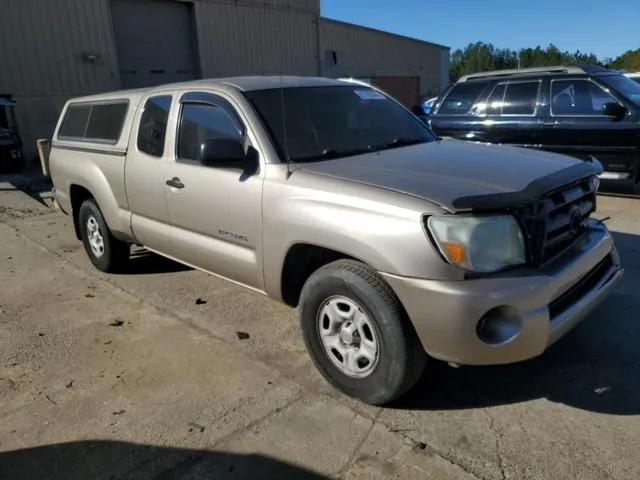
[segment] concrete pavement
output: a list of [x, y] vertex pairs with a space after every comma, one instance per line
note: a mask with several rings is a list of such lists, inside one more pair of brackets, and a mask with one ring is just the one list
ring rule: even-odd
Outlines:
[[601, 197], [599, 213], [616, 233], [627, 275], [618, 289], [586, 322], [536, 360], [512, 366], [452, 369], [434, 362], [417, 388], [397, 405], [382, 409], [362, 405], [331, 390], [312, 367], [300, 337], [295, 312], [259, 295], [153, 255], [138, 253], [126, 275], [106, 275], [94, 270], [72, 231], [69, 218], [52, 209], [44, 187], [26, 192], [14, 189], [15, 181], [0, 186], [0, 478], [332, 478], [535, 479], [640, 479], [640, 350], [637, 346], [640, 329], [640, 238], [640, 200]]

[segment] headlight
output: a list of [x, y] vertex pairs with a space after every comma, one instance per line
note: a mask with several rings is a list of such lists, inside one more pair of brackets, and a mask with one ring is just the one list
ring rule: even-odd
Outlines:
[[526, 258], [523, 234], [519, 225], [512, 215], [491, 215], [483, 216], [461, 215], [436, 215], [428, 218], [427, 225], [430, 232], [443, 256], [452, 264], [471, 271], [484, 273], [495, 272], [510, 266], [526, 263]]

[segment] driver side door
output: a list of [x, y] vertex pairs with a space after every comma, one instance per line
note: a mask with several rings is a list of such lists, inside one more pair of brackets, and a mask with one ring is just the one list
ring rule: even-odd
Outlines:
[[542, 124], [541, 142], [545, 150], [572, 156], [585, 160], [597, 159], [609, 174], [604, 176], [630, 175], [635, 169], [637, 150], [637, 125], [634, 118], [628, 115], [620, 119], [613, 118], [602, 113], [603, 105], [611, 102], [623, 105], [622, 101], [590, 79], [578, 78], [561, 78], [550, 80], [550, 109]]
[[180, 97], [173, 161], [166, 171], [166, 199], [171, 231], [171, 250], [176, 258], [193, 266], [257, 290], [263, 290], [262, 263], [262, 188], [264, 168], [259, 168], [250, 174], [237, 167], [219, 166], [205, 166], [199, 162], [200, 145], [208, 139], [221, 138], [232, 138], [243, 142], [246, 152], [253, 144], [248, 129], [232, 99], [208, 92], [187, 92]]

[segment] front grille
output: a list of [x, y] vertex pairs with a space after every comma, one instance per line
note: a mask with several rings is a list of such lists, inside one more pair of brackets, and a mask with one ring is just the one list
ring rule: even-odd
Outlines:
[[551, 321], [577, 302], [587, 293], [594, 288], [614, 265], [611, 255], [610, 254], [592, 269], [575, 285], [566, 292], [554, 300], [549, 305], [549, 310]]
[[596, 208], [596, 185], [587, 178], [545, 194], [535, 204], [531, 205], [519, 212], [520, 219], [527, 238], [530, 263], [535, 266], [539, 266], [548, 262], [565, 251], [583, 236], [586, 231], [587, 220]]

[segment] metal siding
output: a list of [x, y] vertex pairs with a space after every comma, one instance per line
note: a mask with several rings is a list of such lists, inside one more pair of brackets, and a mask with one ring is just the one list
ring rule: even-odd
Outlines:
[[254, 6], [244, 2], [236, 4], [203, 1], [196, 4], [196, 20], [202, 73], [204, 77], [259, 74], [282, 74], [315, 75], [319, 74], [317, 26], [318, 14], [285, 8], [275, 8], [264, 2]]
[[[3, 0], [0, 18], [0, 57], [3, 63], [0, 69], [0, 93], [12, 94], [17, 103], [16, 112], [19, 130], [25, 144], [24, 149], [27, 156], [35, 153], [35, 139], [51, 134], [63, 103], [70, 97], [119, 88], [119, 79], [107, 0]], [[101, 61], [95, 64], [88, 63], [83, 60], [84, 51], [101, 55]]]
[[[420, 94], [437, 93], [447, 85], [443, 83], [443, 51], [448, 57], [448, 48], [359, 27], [321, 18], [321, 26], [323, 75], [331, 77], [349, 76], [360, 77], [420, 77]], [[333, 66], [324, 64], [324, 54], [326, 50], [337, 51], [337, 64]]]
[[122, 83], [122, 88], [129, 89], [190, 80], [196, 78], [198, 68], [194, 64], [195, 56], [193, 52], [192, 31], [192, 15], [191, 4], [166, 0], [110, 0], [111, 13], [118, 55], [120, 76]]

